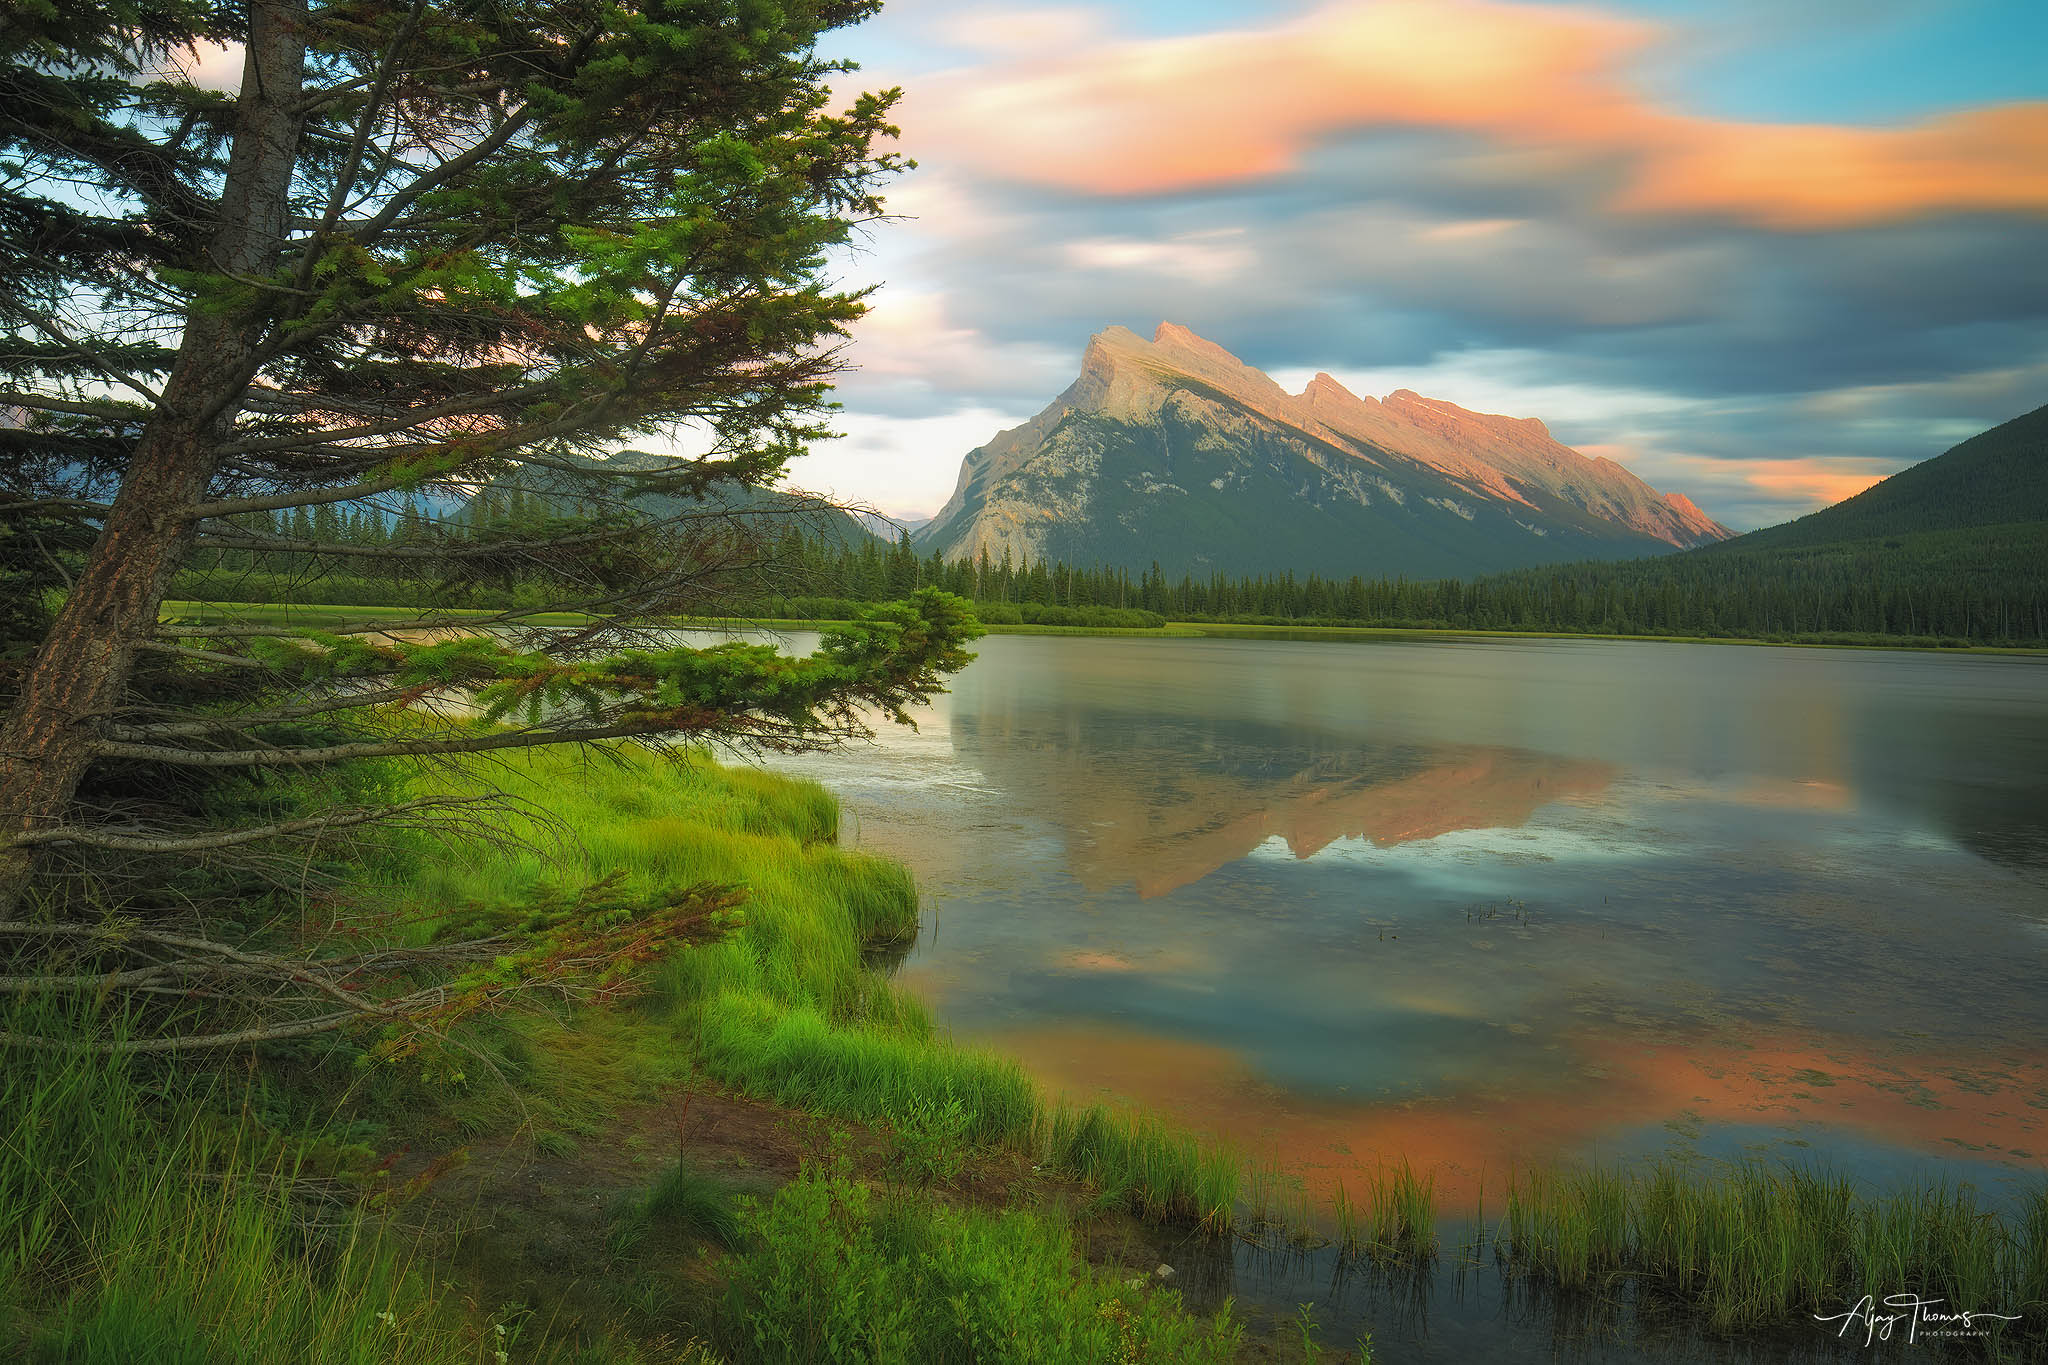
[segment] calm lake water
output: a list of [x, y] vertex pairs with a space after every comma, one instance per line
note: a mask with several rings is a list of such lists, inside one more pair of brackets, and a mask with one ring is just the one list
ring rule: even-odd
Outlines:
[[1527, 1162], [1767, 1154], [1844, 1167], [1877, 1183], [1930, 1173], [1977, 1182], [1993, 1197], [2048, 1168], [2048, 662], [1997, 657], [1578, 641], [1315, 642], [996, 636], [918, 723], [839, 753], [786, 761], [844, 798], [851, 841], [909, 862], [930, 899], [923, 932], [898, 973], [959, 1037], [1015, 1054], [1054, 1089], [1144, 1106], [1237, 1142], [1320, 1190], [1387, 1159], [1433, 1170], [1453, 1209]]

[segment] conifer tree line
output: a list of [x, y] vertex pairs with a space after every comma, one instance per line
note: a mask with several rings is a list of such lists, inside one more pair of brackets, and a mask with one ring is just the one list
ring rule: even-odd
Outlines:
[[1405, 628], [1556, 631], [1631, 635], [1782, 638], [1832, 636], [2022, 644], [2048, 643], [2048, 530], [2040, 522], [1863, 541], [1797, 551], [1723, 549], [1622, 562], [1590, 562], [1532, 568], [1473, 580], [1342, 579], [1289, 573], [1168, 578], [1155, 564], [1145, 570], [980, 556], [947, 561], [937, 553], [919, 557], [906, 537], [849, 550], [808, 541], [784, 545], [780, 557], [798, 565], [787, 576], [811, 585], [806, 595], [769, 597], [761, 605], [770, 614], [831, 619], [857, 603], [888, 599], [930, 585], [975, 601], [985, 622], [1044, 619], [1092, 608], [1135, 610], [1169, 620], [1282, 624], [1300, 622]]
[[[1822, 551], [1723, 551], [1612, 563], [1553, 565], [1476, 579], [1348, 579], [1288, 573], [1167, 577], [1155, 564], [1144, 571], [982, 555], [965, 560], [918, 554], [906, 535], [847, 547], [793, 528], [768, 536], [755, 571], [726, 591], [731, 611], [832, 621], [931, 586], [974, 601], [984, 622], [1154, 627], [1170, 620], [1283, 624], [1290, 622], [1446, 630], [1557, 630], [1603, 634], [1809, 639], [1813, 636], [2004, 645], [2048, 644], [2048, 537], [2036, 523], [1826, 546]], [[517, 606], [544, 593], [539, 583], [465, 581], [374, 558], [348, 576], [313, 562], [213, 550], [180, 579], [180, 591], [211, 600]], [[363, 544], [434, 544], [444, 522], [520, 535], [553, 516], [551, 500], [513, 492], [480, 495], [456, 515], [321, 508], [270, 515], [264, 533]]]
[[[843, 619], [864, 604], [895, 600], [929, 586], [972, 600], [983, 622], [1155, 627], [1169, 620], [1253, 624], [1317, 623], [1399, 628], [1578, 632], [1622, 635], [1779, 638], [1842, 637], [2022, 645], [2048, 643], [2048, 536], [2037, 523], [1881, 539], [1800, 551], [1728, 549], [1639, 560], [1546, 566], [1472, 580], [1345, 579], [1289, 573], [1168, 578], [1156, 564], [1144, 570], [980, 555], [952, 560], [915, 551], [907, 535], [849, 547], [791, 528], [769, 536], [750, 581], [733, 585], [725, 600], [736, 611], [792, 619]], [[179, 583], [182, 594], [218, 600], [514, 606], [541, 592], [515, 581], [487, 584], [424, 573], [416, 562], [366, 559], [351, 578], [315, 564], [220, 550], [202, 558]], [[312, 519], [303, 529], [280, 514], [262, 529], [284, 536], [377, 545], [432, 545], [442, 519], [410, 508], [389, 514], [324, 507], [288, 514]], [[517, 493], [482, 496], [450, 519], [472, 529], [529, 530], [552, 515], [550, 500]]]

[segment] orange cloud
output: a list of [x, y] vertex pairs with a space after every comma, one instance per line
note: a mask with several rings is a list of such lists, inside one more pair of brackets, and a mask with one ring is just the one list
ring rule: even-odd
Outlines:
[[1808, 510], [1817, 510], [1864, 491], [1894, 471], [1870, 459], [1843, 456], [1831, 457], [1809, 456], [1768, 459], [1728, 459], [1686, 454], [1665, 454], [1658, 461], [1664, 469], [1678, 471], [1669, 476], [1697, 488], [1709, 488], [1725, 499], [1741, 489], [1764, 494], [1777, 503], [1805, 503]]
[[1639, 178], [1619, 199], [1619, 206], [1644, 211], [1725, 213], [1788, 229], [1823, 228], [1908, 217], [1934, 211], [2048, 211], [2048, 103], [2027, 103], [1968, 111], [1904, 129], [1738, 124], [1669, 120], [1670, 141], [1641, 160]]
[[238, 90], [244, 63], [243, 44], [202, 42], [196, 44], [175, 56], [172, 64], [176, 71], [194, 84], [207, 89], [230, 92]]
[[1589, 10], [1472, 0], [1343, 0], [1270, 28], [1085, 46], [924, 81], [904, 117], [910, 146], [919, 156], [968, 164], [1005, 178], [1103, 195], [1145, 194], [1255, 179], [1287, 172], [1320, 139], [1352, 129], [1386, 127], [1442, 129], [1478, 135], [1560, 170], [1611, 162], [1624, 172], [1612, 206], [1643, 213], [1722, 213], [1785, 230], [1837, 227], [1945, 211], [2048, 211], [2048, 102], [1975, 110], [1907, 128], [1744, 124], [1691, 117], [1657, 108], [1626, 84], [1622, 62], [1657, 35], [1651, 25]]
[[1830, 505], [1855, 495], [1881, 481], [1883, 474], [1842, 470], [1838, 461], [1814, 459], [1787, 459], [1774, 461], [1745, 462], [1741, 470], [1744, 480], [1753, 488], [1780, 496], [1806, 498], [1818, 505]]

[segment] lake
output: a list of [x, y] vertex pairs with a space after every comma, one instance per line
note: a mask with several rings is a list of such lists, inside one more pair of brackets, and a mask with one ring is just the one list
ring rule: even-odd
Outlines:
[[1226, 1138], [1320, 1192], [1383, 1160], [1430, 1169], [1455, 1210], [1530, 1162], [1767, 1155], [1843, 1167], [1880, 1185], [1927, 1173], [1975, 1182], [1993, 1199], [2048, 1167], [2048, 663], [2030, 658], [1573, 640], [1433, 639], [1359, 643], [995, 635], [918, 724], [837, 753], [776, 762], [823, 780], [848, 810], [847, 840], [907, 861], [930, 898], [924, 928], [897, 973], [960, 1039], [1012, 1053], [1057, 1091], [1143, 1106]]

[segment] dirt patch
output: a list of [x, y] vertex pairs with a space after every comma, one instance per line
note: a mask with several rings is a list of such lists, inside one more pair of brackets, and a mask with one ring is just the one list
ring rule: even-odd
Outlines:
[[[907, 1180], [896, 1141], [884, 1127], [818, 1117], [786, 1106], [717, 1088], [701, 1087], [621, 1110], [605, 1132], [570, 1146], [519, 1135], [475, 1143], [463, 1163], [436, 1179], [406, 1211], [433, 1256], [478, 1304], [507, 1305], [553, 1342], [590, 1344], [611, 1324], [623, 1323], [641, 1340], [685, 1341], [711, 1319], [723, 1281], [717, 1249], [693, 1234], [657, 1228], [627, 1248], [616, 1235], [633, 1202], [679, 1161], [734, 1194], [767, 1197], [798, 1174], [806, 1160], [842, 1154], [862, 1178], [882, 1186]], [[953, 1180], [918, 1187], [943, 1203], [989, 1210], [1064, 1207], [1072, 1213], [1076, 1243], [1091, 1265], [1120, 1279], [1143, 1278], [1190, 1292], [1221, 1249], [1200, 1232], [1151, 1226], [1119, 1209], [1100, 1209], [1097, 1192], [1081, 1181], [1036, 1167], [1025, 1153], [999, 1148], [973, 1149]], [[1242, 1360], [1292, 1359], [1274, 1323], [1252, 1315]], [[1161, 1264], [1176, 1268], [1172, 1277], [1154, 1279]]]

